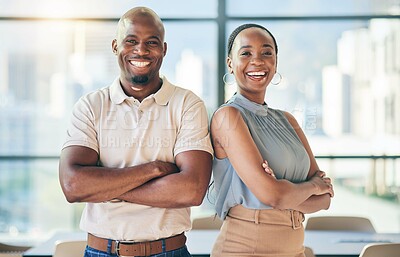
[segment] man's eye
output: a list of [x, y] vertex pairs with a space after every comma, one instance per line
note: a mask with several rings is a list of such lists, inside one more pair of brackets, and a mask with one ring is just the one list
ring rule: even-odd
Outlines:
[[147, 44], [150, 45], [158, 45], [158, 42], [156, 41], [148, 41]]
[[250, 52], [242, 52], [241, 54], [242, 56], [246, 56], [250, 55]]
[[136, 44], [136, 40], [128, 40], [125, 42], [132, 44]]
[[267, 55], [268, 56], [272, 55], [272, 52], [270, 51], [266, 51], [268, 52], [264, 52], [263, 55]]

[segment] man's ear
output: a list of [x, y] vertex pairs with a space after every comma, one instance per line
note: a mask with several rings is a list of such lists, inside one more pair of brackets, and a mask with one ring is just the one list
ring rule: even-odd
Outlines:
[[163, 49], [164, 56], [166, 56], [167, 50], [167, 43], [166, 42], [162, 43], [164, 44], [164, 51]]
[[228, 72], [231, 74], [233, 74], [232, 61], [230, 57], [227, 57], [226, 61], [228, 69]]
[[113, 39], [112, 44], [112, 51], [116, 56], [117, 54], [117, 40], [115, 39]]

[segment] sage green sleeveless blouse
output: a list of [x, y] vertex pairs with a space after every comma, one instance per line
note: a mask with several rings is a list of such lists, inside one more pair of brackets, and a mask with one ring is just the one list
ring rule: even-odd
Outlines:
[[[239, 110], [250, 131], [251, 135], [263, 158], [268, 161], [269, 165], [273, 170], [278, 179], [285, 179], [295, 183], [302, 182], [306, 180], [310, 165], [309, 157], [303, 145], [292, 126], [287, 119], [283, 111], [270, 108], [266, 105], [261, 105], [253, 102], [241, 95], [237, 93], [225, 104], [221, 106], [233, 106]], [[215, 206], [218, 216], [223, 220], [231, 207], [239, 204], [250, 209], [268, 209], [273, 208], [258, 200], [255, 196], [239, 177], [228, 158], [220, 159], [215, 157], [213, 163], [213, 172], [215, 195]]]

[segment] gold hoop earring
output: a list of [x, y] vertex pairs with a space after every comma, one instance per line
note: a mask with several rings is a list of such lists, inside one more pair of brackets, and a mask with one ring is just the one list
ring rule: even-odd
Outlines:
[[[235, 83], [235, 79], [233, 74], [231, 73], [225, 73], [222, 79], [225, 84], [228, 85], [233, 85]], [[229, 80], [229, 78], [227, 77], [231, 76], [231, 80]]]
[[278, 85], [282, 80], [282, 75], [278, 72], [276, 72], [273, 77], [273, 78], [270, 83], [273, 85]]

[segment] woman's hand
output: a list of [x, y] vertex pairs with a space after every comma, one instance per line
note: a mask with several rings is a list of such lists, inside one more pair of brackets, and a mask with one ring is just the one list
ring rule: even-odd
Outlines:
[[275, 178], [276, 178], [276, 177], [273, 171], [269, 166], [267, 160], [264, 160], [263, 164], [262, 162], [262, 167], [264, 168], [265, 172]]
[[311, 183], [317, 188], [318, 192], [316, 195], [320, 195], [324, 194], [329, 193], [332, 198], [334, 195], [333, 186], [330, 178], [328, 177], [326, 177], [326, 173], [322, 171], [317, 171], [314, 176], [310, 178], [309, 182]]

